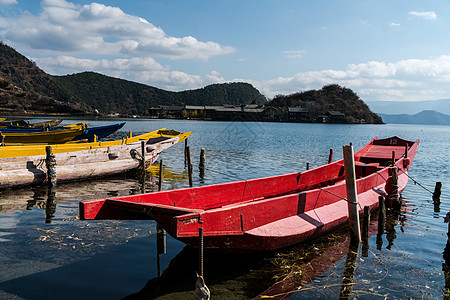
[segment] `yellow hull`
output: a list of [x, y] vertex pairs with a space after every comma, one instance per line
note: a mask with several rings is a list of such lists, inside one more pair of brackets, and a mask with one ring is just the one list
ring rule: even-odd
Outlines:
[[21, 143], [26, 144], [30, 143], [35, 144], [35, 143], [44, 144], [52, 144], [65, 143], [71, 140], [77, 136], [82, 134], [85, 130], [82, 126], [78, 126], [73, 128], [61, 130], [55, 130], [39, 132], [24, 133], [18, 132], [10, 132], [2, 133], [0, 128], [0, 136], [2, 140], [5, 144], [14, 144]]
[[[184, 140], [190, 136], [191, 132], [183, 133], [171, 130], [167, 130], [163, 129], [156, 130], [145, 134], [132, 137], [128, 137], [122, 140], [99, 142], [86, 143], [86, 142], [58, 144], [53, 144], [51, 145], [53, 153], [60, 153], [93, 149], [105, 148], [115, 146], [132, 143], [152, 138], [163, 137], [179, 137], [179, 142]], [[4, 146], [0, 147], [0, 158], [4, 158], [28, 156], [45, 155], [46, 153], [45, 148], [47, 145], [40, 144], [38, 145], [18, 145]]]

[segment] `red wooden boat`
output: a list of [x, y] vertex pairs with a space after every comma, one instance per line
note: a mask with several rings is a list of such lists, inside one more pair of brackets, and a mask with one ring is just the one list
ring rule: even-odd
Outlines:
[[[203, 228], [205, 249], [232, 252], [265, 251], [286, 247], [327, 232], [345, 223], [348, 218], [348, 206], [346, 200], [346, 187], [344, 177], [344, 161], [340, 160], [307, 171], [265, 178], [199, 187], [104, 199], [84, 201], [80, 202], [80, 218], [85, 219], [154, 219], [173, 237], [187, 244], [199, 246], [199, 227]], [[398, 172], [398, 191], [402, 192], [408, 181], [407, 173], [418, 149], [419, 140], [412, 142], [396, 137], [384, 139], [374, 139], [354, 154], [360, 214], [365, 206], [377, 207], [379, 195], [391, 190], [386, 183], [393, 156]]]

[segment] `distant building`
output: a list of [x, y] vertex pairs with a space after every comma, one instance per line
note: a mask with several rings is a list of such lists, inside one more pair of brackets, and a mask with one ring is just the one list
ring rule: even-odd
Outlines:
[[338, 111], [328, 111], [326, 115], [327, 117], [327, 121], [330, 123], [345, 123], [345, 114]]
[[296, 107], [288, 107], [288, 120], [292, 122], [309, 122], [310, 120], [310, 115], [308, 110], [309, 109], [298, 106]]

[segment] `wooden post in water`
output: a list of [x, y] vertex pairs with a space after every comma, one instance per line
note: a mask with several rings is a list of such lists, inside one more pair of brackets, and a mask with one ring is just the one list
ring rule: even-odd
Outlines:
[[369, 231], [370, 217], [371, 215], [370, 208], [369, 206], [365, 206], [364, 209], [363, 226], [362, 235], [362, 239], [365, 240], [363, 239], [367, 240], [368, 239]]
[[190, 149], [188, 145], [186, 148], [187, 166], [188, 168], [189, 184], [190, 187], [193, 187], [192, 171], [192, 167], [190, 155]]
[[199, 227], [199, 268], [200, 276], [203, 277], [204, 275], [204, 240], [203, 231], [203, 227]]
[[184, 156], [184, 162], [186, 168], [187, 165], [187, 152], [188, 144], [188, 140], [186, 137], [185, 141]]
[[369, 230], [371, 211], [370, 213], [370, 208], [369, 206], [365, 206], [364, 209], [363, 221], [362, 236], [362, 241], [363, 245], [362, 250], [362, 256], [364, 257], [368, 257], [368, 251], [369, 247], [368, 244]]
[[52, 147], [50, 146], [46, 146], [46, 157], [45, 161], [47, 170], [47, 182], [49, 187], [53, 187], [56, 186], [56, 161], [54, 156], [52, 152]]
[[[158, 273], [158, 277], [162, 276], [161, 275], [160, 258], [160, 254], [165, 254], [166, 252], [166, 233], [162, 226], [158, 223], [156, 224], [157, 236], [157, 253]], [[160, 170], [158, 186], [158, 191], [162, 191], [163, 171], [163, 161], [161, 158], [160, 163]]]
[[379, 212], [378, 225], [377, 242], [376, 240], [378, 250], [381, 250], [382, 244], [383, 243], [382, 236], [384, 233], [385, 224], [386, 216], [386, 212], [384, 198], [383, 196], [379, 196]]
[[441, 190], [442, 186], [442, 182], [436, 182], [435, 189], [433, 193], [433, 199], [436, 203], [436, 201], [440, 201]]
[[307, 162], [306, 165], [306, 170], [309, 170], [310, 166], [309, 162]]
[[159, 175], [158, 187], [158, 191], [162, 191], [162, 187], [163, 175], [163, 161], [161, 158], [160, 162]]
[[328, 164], [332, 163], [333, 155], [333, 149], [330, 149], [329, 157], [328, 162]]
[[146, 170], [145, 165], [146, 158], [144, 157], [146, 156], [145, 153], [146, 153], [145, 149], [146, 143], [145, 141], [141, 141], [141, 151], [142, 165], [142, 169], [145, 171]]
[[401, 206], [399, 193], [398, 188], [398, 173], [397, 168], [394, 163], [394, 165], [391, 169], [392, 179], [392, 196], [391, 194], [393, 206], [398, 209], [400, 209]]
[[199, 169], [200, 171], [200, 178], [202, 178], [202, 180], [205, 176], [205, 164], [206, 156], [205, 149], [203, 148], [201, 148], [200, 157]]
[[344, 159], [345, 177], [346, 183], [347, 197], [349, 221], [350, 233], [353, 241], [360, 243], [361, 242], [361, 238], [358, 207], [356, 180], [354, 161], [353, 147], [352, 145], [348, 146], [346, 144], [343, 148]]

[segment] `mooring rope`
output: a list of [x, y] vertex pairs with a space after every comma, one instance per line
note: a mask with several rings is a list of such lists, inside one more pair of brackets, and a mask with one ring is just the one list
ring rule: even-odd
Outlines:
[[416, 184], [423, 188], [425, 190], [432, 194], [434, 193], [422, 185], [417, 181], [410, 176], [409, 174], [402, 170], [403, 169], [397, 168], [401, 171], [409, 178], [415, 183], [413, 184]]
[[344, 197], [341, 196], [326, 190], [321, 188], [318, 189], [325, 192], [326, 192], [343, 200], [344, 200], [349, 203], [354, 204], [358, 204], [359, 208], [362, 209], [362, 208], [359, 202], [353, 202]]

